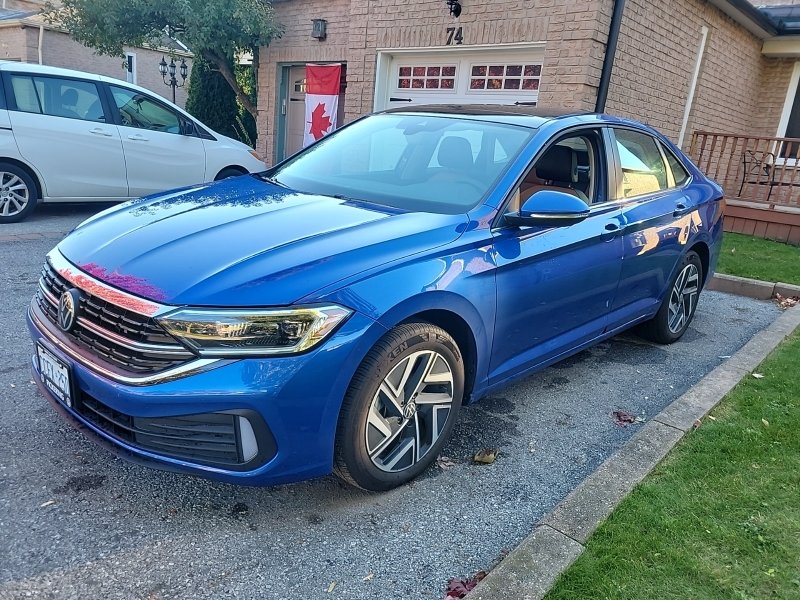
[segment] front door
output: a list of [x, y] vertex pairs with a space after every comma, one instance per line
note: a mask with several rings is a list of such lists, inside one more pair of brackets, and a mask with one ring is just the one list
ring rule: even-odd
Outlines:
[[67, 78], [12, 73], [8, 76], [9, 119], [20, 154], [38, 169], [44, 180], [44, 196], [52, 198], [99, 198], [120, 199], [128, 196], [124, 157], [119, 132], [104, 107], [97, 82]]
[[570, 134], [549, 147], [536, 162], [515, 193], [508, 210], [513, 211], [540, 190], [549, 189], [576, 196], [587, 202], [591, 209], [590, 216], [581, 222], [561, 227], [503, 227], [495, 232], [494, 248], [496, 256], [497, 313], [489, 383], [497, 383], [556, 357], [603, 334], [606, 327], [608, 314], [619, 283], [622, 256], [621, 211], [617, 205], [608, 201], [606, 146], [601, 130], [591, 129]]
[[288, 69], [288, 81], [286, 103], [286, 122], [284, 148], [284, 156], [289, 157], [303, 148], [303, 142], [305, 123], [306, 66], [293, 66]]
[[116, 108], [119, 112], [119, 127], [127, 169], [127, 179], [131, 196], [143, 196], [183, 186], [201, 183], [214, 178], [217, 173], [206, 173], [206, 158], [203, 140], [195, 135], [184, 135], [186, 119], [163, 102], [135, 90], [111, 85], [110, 89]]

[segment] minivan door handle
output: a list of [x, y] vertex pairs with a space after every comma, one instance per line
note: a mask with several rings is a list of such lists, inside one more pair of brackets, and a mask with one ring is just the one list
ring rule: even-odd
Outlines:
[[129, 135], [128, 138], [129, 140], [138, 141], [149, 141], [149, 138], [147, 138], [140, 134], [132, 134], [134, 135]]
[[112, 137], [113, 133], [109, 132], [109, 131], [99, 127], [97, 127], [90, 130], [90, 133], [97, 135], [108, 137]]

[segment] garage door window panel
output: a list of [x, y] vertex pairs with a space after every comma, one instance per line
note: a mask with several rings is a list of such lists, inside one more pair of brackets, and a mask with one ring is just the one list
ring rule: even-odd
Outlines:
[[398, 90], [415, 89], [413, 90], [451, 91], [455, 90], [457, 67], [451, 64], [430, 64], [426, 65], [399, 65], [396, 81]]
[[534, 64], [515, 63], [511, 64], [472, 64], [470, 70], [470, 81], [469, 90], [474, 91], [484, 91], [511, 92], [523, 90], [530, 91], [538, 91], [541, 73], [541, 64]]

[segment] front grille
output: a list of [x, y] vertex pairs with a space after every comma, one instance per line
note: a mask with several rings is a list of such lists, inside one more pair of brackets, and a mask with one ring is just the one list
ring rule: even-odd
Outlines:
[[[107, 433], [136, 447], [174, 458], [184, 459], [191, 462], [234, 469], [264, 462], [275, 454], [276, 449], [274, 439], [262, 420], [251, 411], [237, 411], [221, 413], [207, 413], [167, 417], [134, 417], [118, 411], [82, 391], [75, 406], [78, 413]], [[241, 418], [246, 418], [255, 432], [258, 450], [257, 455], [243, 458], [240, 423]]]
[[[76, 346], [110, 364], [127, 372], [138, 374], [153, 374], [181, 364], [196, 356], [174, 339], [153, 319], [123, 308], [83, 291], [77, 312], [79, 316], [76, 325], [69, 333], [62, 333]], [[36, 298], [39, 308], [49, 321], [58, 325], [58, 302], [63, 292], [73, 287], [47, 263], [43, 269]]]

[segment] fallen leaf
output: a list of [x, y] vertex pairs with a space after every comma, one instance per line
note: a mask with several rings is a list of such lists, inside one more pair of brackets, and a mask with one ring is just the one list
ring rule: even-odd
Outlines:
[[54, 504], [57, 502], [54, 500], [50, 500], [45, 502], [40, 505], [40, 508], [43, 508]]
[[734, 246], [731, 250], [732, 255], [734, 252], [735, 254], [736, 249]]
[[716, 417], [712, 416], [713, 415], [708, 415], [708, 418], [713, 421], [716, 421]]
[[752, 373], [752, 376], [757, 379], [761, 379], [764, 378], [764, 375], [760, 373]]
[[374, 573], [370, 572], [368, 575], [363, 578], [362, 579], [363, 582], [371, 581], [374, 577]]
[[769, 422], [767, 419], [763, 418], [761, 420], [762, 424], [766, 427], [769, 427]]
[[453, 600], [465, 598], [469, 592], [473, 590], [477, 585], [477, 584], [485, 578], [487, 574], [485, 571], [479, 571], [472, 577], [465, 580], [456, 578], [449, 578], [444, 600]]
[[449, 457], [445, 456], [439, 456], [436, 461], [436, 465], [443, 470], [450, 468], [455, 466], [456, 464], [455, 460]]
[[331, 582], [327, 589], [327, 593], [332, 593], [336, 586], [336, 581], [332, 581], [334, 582]]
[[785, 297], [780, 294], [775, 294], [775, 300], [781, 308], [786, 309], [791, 308], [797, 305], [800, 301], [800, 297], [797, 296]]
[[499, 449], [485, 449], [473, 455], [473, 462], [480, 464], [486, 464], [486, 465], [494, 463], [499, 453]]
[[11, 385], [10, 383], [10, 387], [12, 388], [15, 388], [16, 386], [16, 385], [12, 383]]
[[619, 409], [612, 412], [612, 416], [616, 425], [621, 427], [625, 427], [629, 424], [633, 424], [640, 423], [645, 420], [641, 417], [620, 409]]

